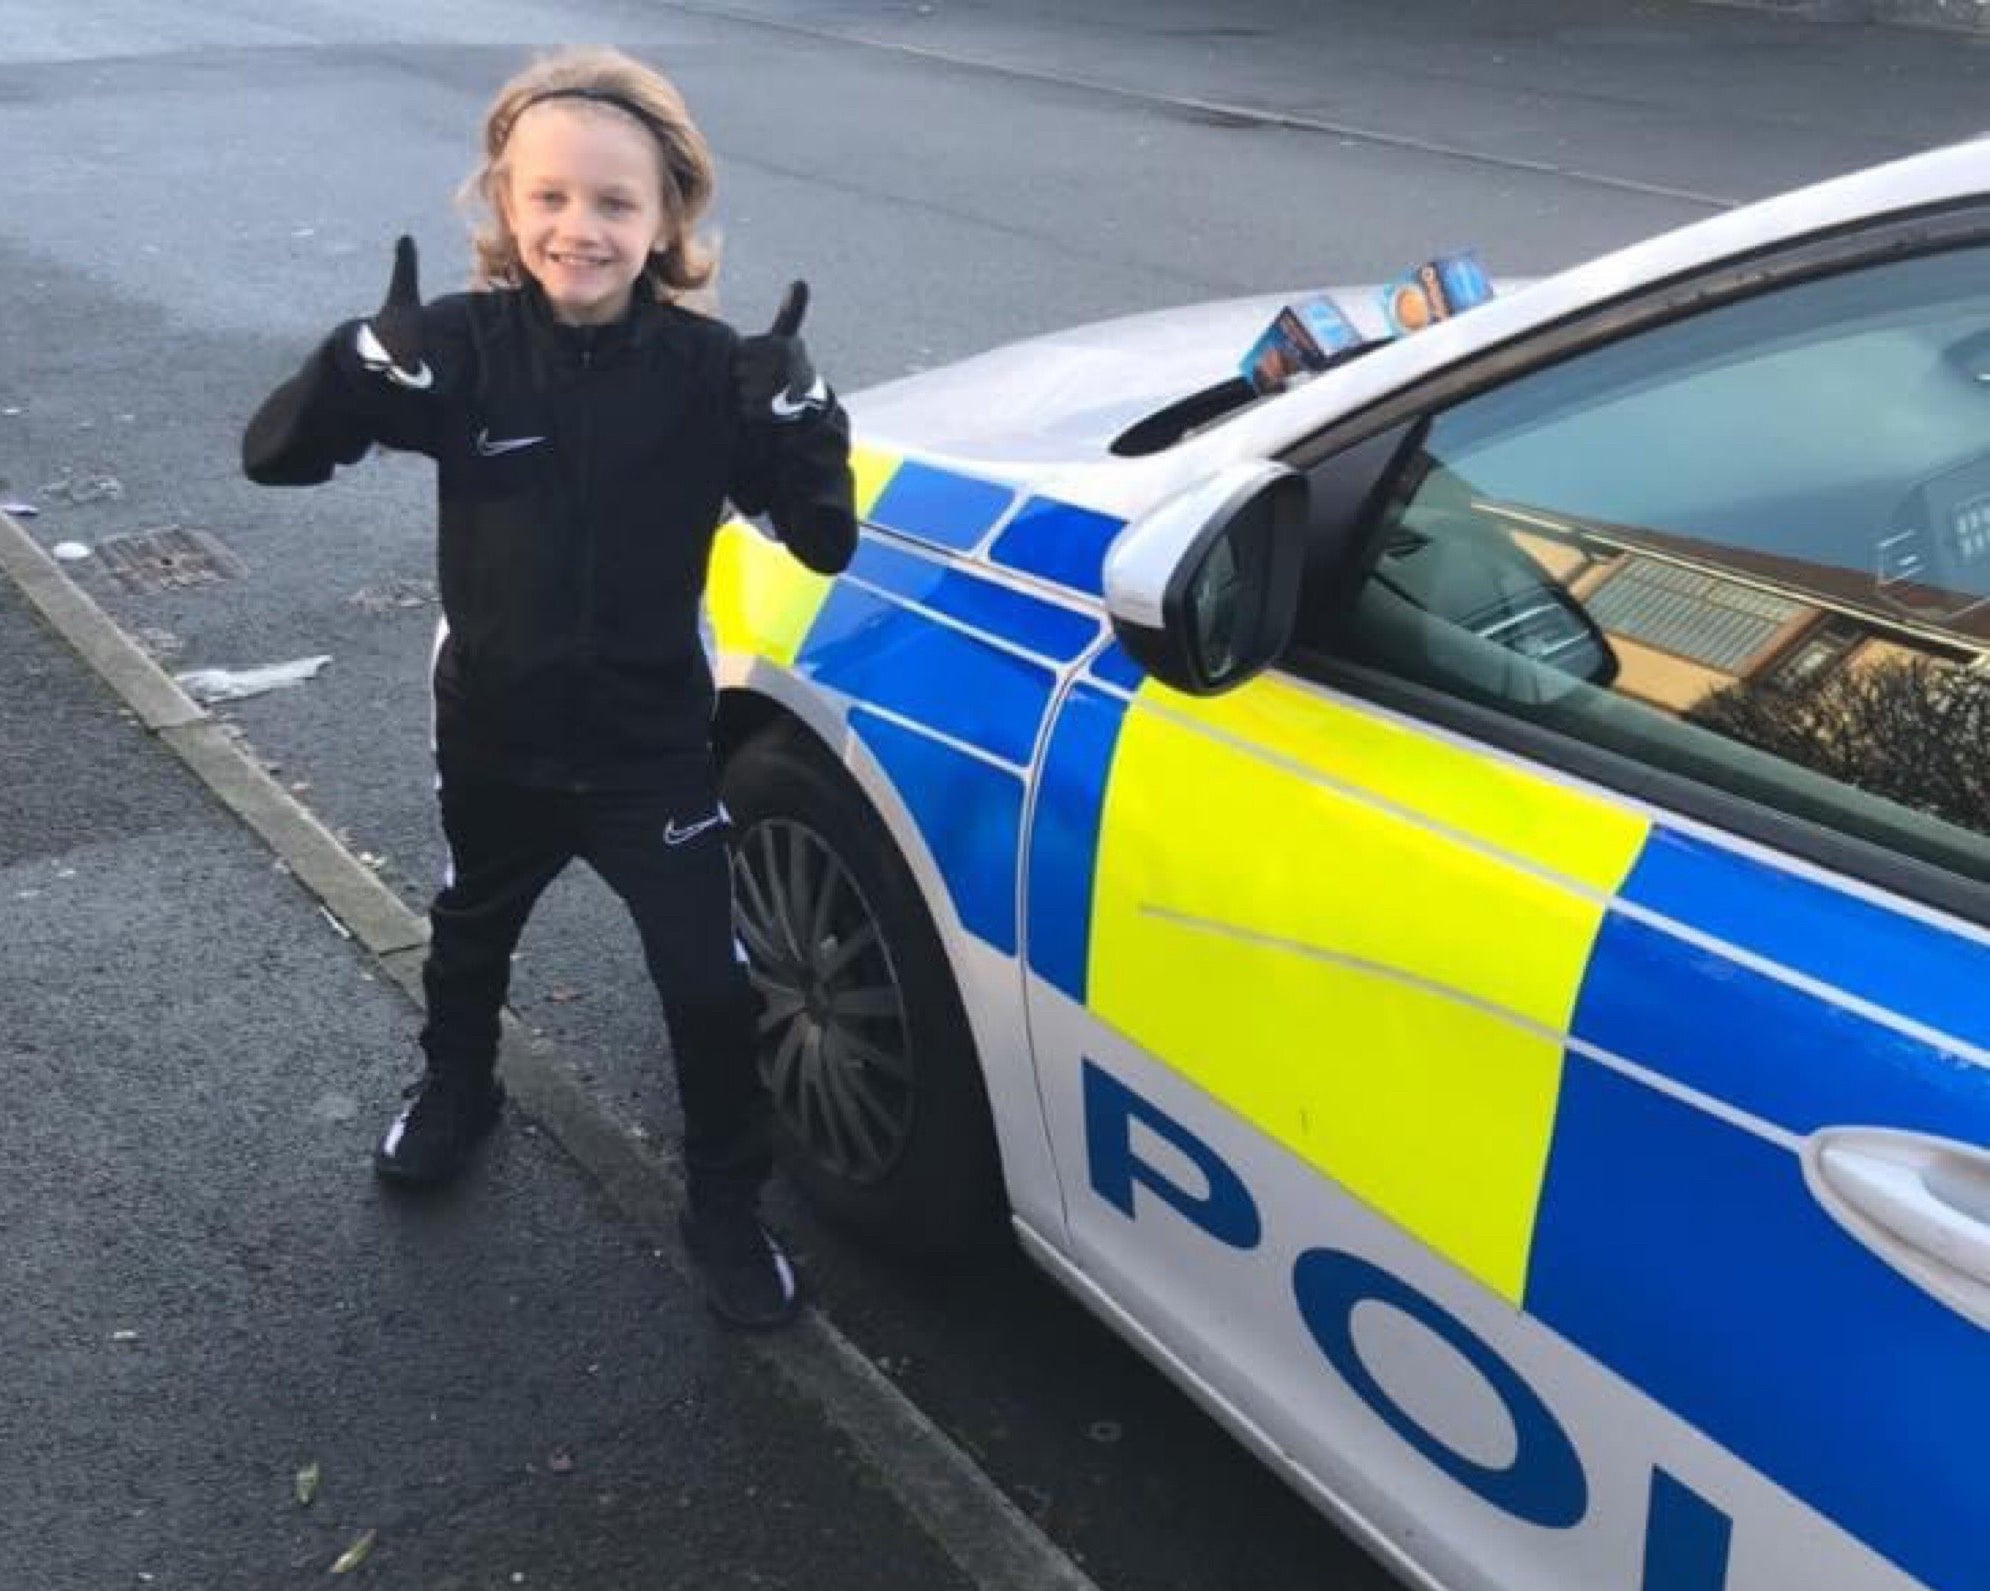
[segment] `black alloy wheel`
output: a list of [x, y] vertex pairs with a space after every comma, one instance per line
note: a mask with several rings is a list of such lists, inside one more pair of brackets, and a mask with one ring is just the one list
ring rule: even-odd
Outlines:
[[851, 775], [819, 740], [798, 725], [781, 723], [753, 735], [726, 757], [722, 795], [733, 826], [735, 922], [764, 1004], [758, 1055], [773, 1098], [775, 1148], [788, 1179], [827, 1217], [881, 1246], [914, 1256], [969, 1250], [1001, 1229], [1005, 1209], [999, 1153], [980, 1062], [949, 959], [924, 897], [890, 831]]
[[903, 995], [878, 923], [849, 870], [822, 836], [800, 820], [761, 821], [738, 843], [734, 859], [736, 924], [751, 958], [753, 979], [766, 1004], [760, 1022], [760, 1055], [774, 1103], [786, 1126], [825, 1169], [858, 1185], [876, 1184], [898, 1163], [913, 1128], [916, 1103]]

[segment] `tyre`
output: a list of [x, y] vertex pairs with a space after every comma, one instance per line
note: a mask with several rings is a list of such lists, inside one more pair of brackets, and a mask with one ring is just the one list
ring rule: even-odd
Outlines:
[[965, 1249], [998, 1228], [1003, 1203], [997, 1149], [983, 1079], [953, 975], [917, 885], [891, 837], [847, 773], [802, 730], [779, 724], [748, 740], [726, 763], [722, 794], [734, 828], [734, 917], [763, 1000], [759, 1061], [774, 1103], [776, 1152], [786, 1173], [828, 1218], [879, 1245], [907, 1254], [932, 1255]]

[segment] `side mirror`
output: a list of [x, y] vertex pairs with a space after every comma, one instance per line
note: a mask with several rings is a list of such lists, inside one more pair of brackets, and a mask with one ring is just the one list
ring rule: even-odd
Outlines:
[[1187, 694], [1210, 695], [1232, 688], [1261, 670], [1283, 651], [1291, 639], [1296, 615], [1307, 521], [1307, 489], [1304, 477], [1274, 462], [1251, 461], [1230, 465], [1132, 522], [1113, 542], [1104, 569], [1107, 608], [1118, 643], [1154, 678]]

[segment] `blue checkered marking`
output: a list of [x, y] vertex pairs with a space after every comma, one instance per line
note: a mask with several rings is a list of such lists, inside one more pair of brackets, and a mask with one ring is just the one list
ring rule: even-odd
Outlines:
[[978, 576], [958, 566], [937, 563], [865, 535], [849, 571], [852, 576], [956, 620], [977, 631], [1003, 639], [1026, 650], [1060, 662], [1074, 660], [1097, 638], [1097, 618], [1053, 604]]
[[1947, 928], [1680, 833], [1657, 828], [1621, 891], [1622, 898], [1960, 1039], [1990, 1047], [1990, 1001], [1983, 996], [1990, 973], [1990, 947], [1978, 937]]
[[974, 548], [1008, 509], [1015, 495], [1010, 487], [907, 460], [898, 467], [867, 516], [871, 523], [909, 537], [960, 551]]
[[1086, 1000], [1092, 900], [1106, 781], [1127, 707], [1123, 700], [1080, 684], [1060, 710], [1046, 753], [1031, 827], [1026, 953], [1032, 970], [1078, 1002]]
[[1567, 1058], [1524, 1301], [1528, 1312], [1848, 1532], [1938, 1591], [1981, 1591], [1986, 1552], [1973, 1522], [1990, 1518], [1990, 1465], [1983, 1462], [1983, 1433], [1990, 1428], [1990, 1356], [1983, 1332], [1890, 1269], [1837, 1226], [1808, 1191], [1794, 1153], [1573, 1053]]
[[1115, 641], [1104, 649], [1091, 665], [1090, 672], [1098, 678], [1130, 692], [1136, 690], [1146, 677], [1144, 671]]
[[[1800, 1135], [1833, 1125], [1889, 1126], [1990, 1144], [1990, 1071], [1963, 1053], [1825, 996], [1833, 988], [1939, 1031], [1984, 1032], [1982, 988], [1990, 984], [1990, 949], [1975, 938], [1661, 827], [1653, 831], [1620, 892], [1620, 900], [1662, 915], [1660, 925], [1613, 907], [1599, 929], [1572, 1017], [1572, 1036]], [[1797, 979], [1775, 976], [1725, 950], [1726, 945], [1789, 970]]]
[[940, 872], [964, 928], [1007, 955], [1016, 952], [1016, 874], [1020, 845], [1023, 782], [1019, 777], [919, 733], [858, 708], [850, 714], [850, 726], [876, 758], [905, 803]]
[[1024, 571], [1096, 597], [1103, 594], [1103, 567], [1108, 549], [1126, 521], [1050, 498], [1035, 498], [1025, 504], [999, 535], [988, 554], [994, 563]]
[[841, 582], [832, 589], [797, 659], [797, 668], [825, 686], [1022, 766], [1030, 761], [1055, 679], [1052, 671], [913, 612], [888, 599]]
[[1957, 1054], [1693, 943], [1612, 910], [1599, 929], [1571, 1023], [1572, 1036], [1800, 1135], [1831, 1125], [1886, 1126], [1990, 1143], [1990, 1070]]

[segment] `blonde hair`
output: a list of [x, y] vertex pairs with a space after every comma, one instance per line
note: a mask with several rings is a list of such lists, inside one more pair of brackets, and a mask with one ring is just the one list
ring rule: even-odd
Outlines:
[[473, 287], [522, 286], [524, 272], [516, 240], [505, 218], [501, 192], [508, 175], [504, 151], [517, 118], [535, 103], [553, 97], [605, 106], [608, 113], [640, 122], [655, 139], [660, 159], [666, 246], [650, 254], [643, 275], [661, 302], [706, 301], [717, 267], [717, 247], [693, 233], [713, 198], [716, 174], [710, 150], [675, 86], [660, 73], [618, 50], [576, 47], [540, 59], [507, 82], [490, 105], [483, 124], [481, 165], [464, 183], [459, 199], [476, 214], [473, 230]]

